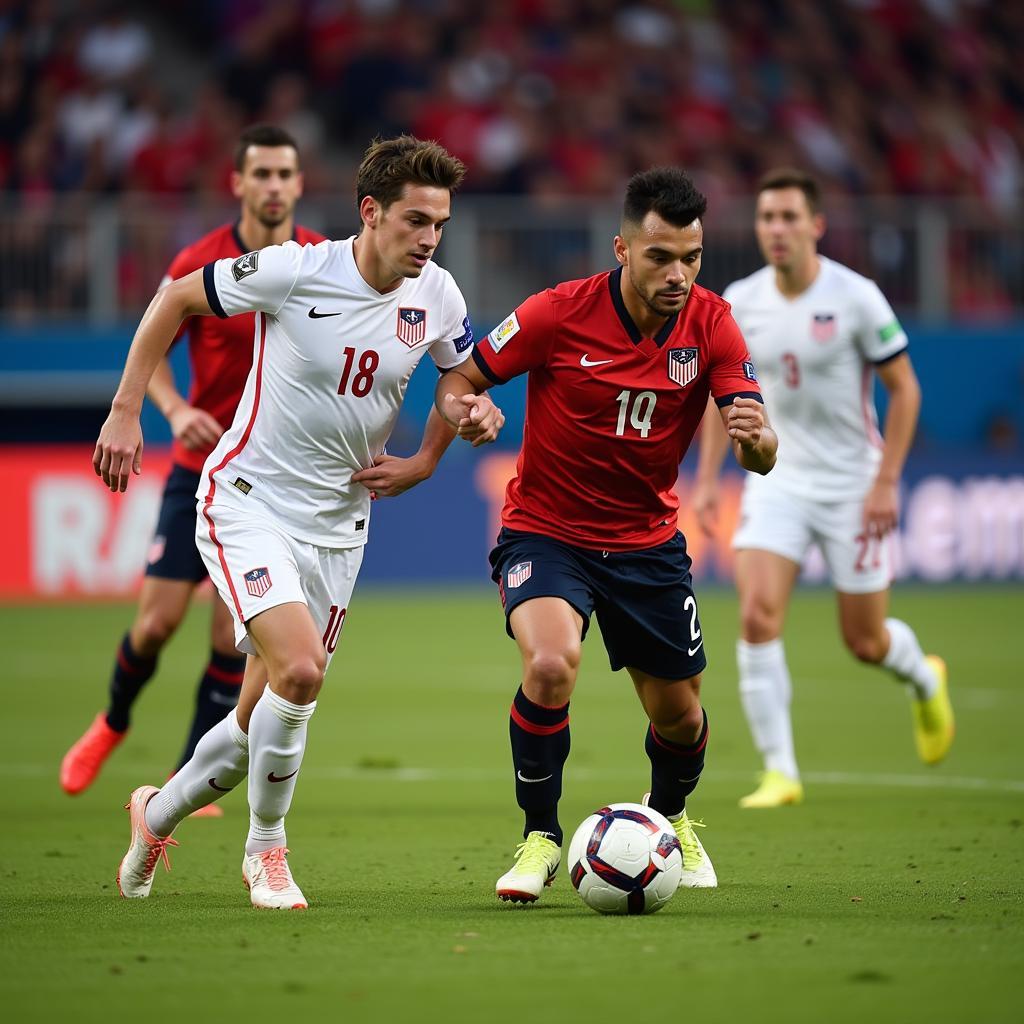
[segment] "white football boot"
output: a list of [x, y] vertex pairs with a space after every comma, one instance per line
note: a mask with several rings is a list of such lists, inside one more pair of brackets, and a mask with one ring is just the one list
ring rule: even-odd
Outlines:
[[288, 851], [283, 845], [261, 853], [243, 856], [242, 869], [243, 881], [249, 890], [252, 906], [263, 909], [308, 909], [308, 903], [292, 877], [286, 858]]
[[552, 884], [560, 863], [560, 849], [547, 833], [536, 831], [529, 833], [525, 841], [517, 847], [514, 857], [515, 862], [512, 868], [497, 880], [496, 894], [501, 900], [516, 903], [531, 903], [536, 901], [545, 887]]
[[180, 845], [170, 837], [161, 838], [154, 835], [147, 826], [145, 820], [145, 808], [149, 801], [159, 791], [155, 786], [147, 785], [135, 789], [125, 807], [130, 813], [131, 839], [129, 849], [120, 863], [116, 878], [120, 894], [126, 898], [147, 898], [150, 893], [157, 863], [162, 860], [166, 869], [171, 870], [166, 847]]
[[[669, 819], [673, 826], [682, 849], [683, 865], [679, 887], [698, 888], [716, 888], [718, 884], [717, 875], [709, 857], [694, 830], [695, 827], [702, 828], [706, 827], [703, 821], [691, 821], [684, 810], [680, 815]], [[649, 804], [650, 793], [645, 793], [641, 801], [644, 806]]]

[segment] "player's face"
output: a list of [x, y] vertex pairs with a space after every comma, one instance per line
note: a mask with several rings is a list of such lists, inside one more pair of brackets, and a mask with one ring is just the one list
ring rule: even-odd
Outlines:
[[265, 227], [274, 228], [292, 216], [303, 189], [303, 177], [298, 165], [298, 155], [291, 146], [252, 146], [248, 147], [242, 172], [233, 172], [232, 183], [233, 194], [242, 201], [243, 207]]
[[803, 191], [797, 187], [763, 190], [758, 197], [755, 216], [755, 229], [758, 243], [766, 263], [782, 270], [792, 269], [815, 255], [817, 242], [824, 232], [824, 218], [819, 214], [813, 214]]
[[406, 184], [400, 197], [385, 208], [370, 196], [363, 198], [360, 209], [364, 222], [370, 230], [364, 233], [375, 251], [376, 260], [384, 276], [393, 279], [418, 277], [438, 246], [444, 226], [450, 218], [450, 193], [447, 189], [426, 185]]
[[699, 218], [683, 228], [669, 223], [651, 211], [628, 238], [619, 235], [615, 241], [616, 256], [624, 266], [632, 289], [643, 305], [655, 315], [664, 318], [676, 315], [683, 307], [701, 266], [703, 231]]

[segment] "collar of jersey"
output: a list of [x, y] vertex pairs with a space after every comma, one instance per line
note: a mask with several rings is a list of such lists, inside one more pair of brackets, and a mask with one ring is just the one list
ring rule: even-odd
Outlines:
[[[640, 345], [644, 338], [629, 313], [623, 301], [621, 290], [621, 276], [624, 269], [621, 265], [609, 273], [608, 282], [612, 302], [619, 319], [634, 345]], [[662, 347], [674, 330], [680, 314], [677, 313], [670, 317], [653, 338], [656, 345]]]
[[342, 246], [342, 258], [345, 269], [357, 288], [366, 295], [382, 301], [390, 300], [402, 294], [406, 284], [410, 279], [404, 278], [400, 281], [398, 287], [387, 293], [382, 293], [378, 291], [362, 276], [355, 258], [354, 245], [357, 236], [353, 235], [343, 241]]
[[[248, 253], [250, 250], [246, 248], [240, 234], [240, 219], [235, 221], [232, 227], [232, 236], [240, 255]], [[297, 242], [297, 225], [293, 225], [293, 232], [291, 240]]]

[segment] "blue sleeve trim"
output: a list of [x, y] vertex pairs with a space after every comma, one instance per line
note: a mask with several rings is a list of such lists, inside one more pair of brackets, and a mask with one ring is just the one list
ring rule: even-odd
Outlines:
[[207, 300], [212, 310], [218, 318], [227, 319], [228, 315], [225, 311], [218, 297], [214, 280], [214, 272], [215, 262], [209, 262], [204, 267], [203, 274], [204, 286]]
[[732, 404], [736, 398], [744, 398], [753, 399], [763, 404], [763, 396], [757, 392], [737, 392], [715, 398], [715, 403], [719, 408]]
[[873, 365], [876, 367], [884, 365], [904, 354], [909, 350], [909, 342], [895, 352], [881, 359], [873, 361]]
[[480, 350], [479, 346], [475, 346], [472, 351], [472, 357], [476, 365], [480, 370], [493, 384], [498, 385], [504, 384], [506, 381], [495, 374], [487, 364]]

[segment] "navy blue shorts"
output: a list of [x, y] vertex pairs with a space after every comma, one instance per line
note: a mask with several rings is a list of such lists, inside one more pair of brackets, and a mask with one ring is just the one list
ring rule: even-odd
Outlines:
[[684, 536], [679, 532], [665, 544], [635, 551], [607, 553], [580, 548], [540, 534], [502, 529], [489, 557], [494, 581], [499, 585], [509, 636], [515, 638], [508, 619], [515, 607], [532, 598], [554, 596], [567, 601], [583, 618], [583, 638], [587, 634], [591, 611], [596, 615], [613, 672], [627, 666], [660, 678], [676, 680], [694, 677], [706, 668], [706, 659]]
[[199, 486], [201, 474], [184, 468], [175, 464], [166, 481], [156, 529], [150, 547], [145, 575], [160, 578], [200, 583], [208, 574], [195, 542], [196, 523], [197, 519], [196, 492]]

